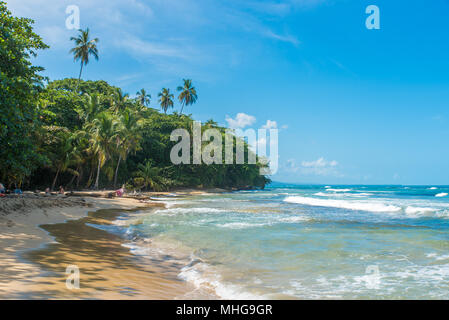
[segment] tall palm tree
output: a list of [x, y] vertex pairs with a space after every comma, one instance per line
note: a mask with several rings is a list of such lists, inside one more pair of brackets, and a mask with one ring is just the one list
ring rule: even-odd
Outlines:
[[94, 188], [98, 190], [99, 182], [100, 170], [110, 156], [114, 143], [116, 140], [116, 132], [117, 122], [113, 115], [107, 112], [102, 112], [94, 119], [92, 123], [88, 125], [90, 138], [89, 139], [90, 144], [89, 151], [94, 154], [97, 158], [97, 173]]
[[57, 143], [55, 155], [55, 159], [53, 161], [53, 165], [56, 170], [56, 173], [51, 186], [52, 192], [54, 189], [60, 173], [68, 171], [75, 176], [79, 174], [77, 171], [70, 168], [71, 165], [74, 164], [74, 147], [73, 143], [74, 137], [71, 133], [66, 131], [58, 132], [54, 132], [55, 139]]
[[137, 98], [137, 102], [141, 104], [143, 106], [148, 106], [150, 103], [151, 99], [151, 95], [146, 93], [145, 89], [142, 88], [139, 92], [135, 93], [137, 94], [136, 100]]
[[81, 65], [80, 70], [77, 87], [77, 92], [79, 85], [83, 68], [83, 66], [89, 64], [89, 57], [92, 56], [97, 60], [99, 59], [97, 44], [98, 44], [99, 40], [98, 38], [90, 39], [90, 32], [88, 27], [86, 30], [78, 30], [79, 33], [77, 37], [71, 37], [70, 40], [74, 41], [75, 45], [70, 51], [74, 56], [74, 61], [81, 60]]
[[178, 86], [177, 90], [180, 92], [178, 98], [182, 106], [181, 111], [181, 115], [182, 113], [184, 105], [185, 106], [191, 105], [195, 103], [197, 100], [197, 93], [195, 87], [192, 86], [192, 80], [190, 79], [183, 79], [184, 85], [182, 86]]
[[119, 119], [116, 141], [117, 143], [117, 151], [119, 156], [114, 176], [114, 188], [117, 183], [118, 170], [121, 162], [121, 160], [125, 160], [130, 152], [139, 150], [141, 137], [140, 131], [141, 125], [136, 113], [128, 108], [124, 110]]
[[173, 109], [173, 101], [174, 95], [170, 93], [170, 89], [164, 88], [163, 88], [161, 92], [158, 95], [159, 98], [160, 96], [159, 102], [161, 106], [162, 110], [164, 110], [165, 114], [166, 114], [169, 107], [172, 107]]

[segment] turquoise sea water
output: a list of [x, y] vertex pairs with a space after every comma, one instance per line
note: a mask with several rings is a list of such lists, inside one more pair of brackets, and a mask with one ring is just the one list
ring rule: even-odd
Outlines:
[[197, 196], [187, 198], [167, 197], [157, 199], [166, 203], [167, 208], [144, 214], [122, 216], [114, 225], [129, 240], [127, 246], [136, 254], [156, 258], [175, 259], [183, 265], [178, 277], [194, 285], [192, 297], [208, 295], [231, 299], [259, 298], [348, 299], [449, 299], [449, 186], [332, 186], [272, 184], [264, 190]]

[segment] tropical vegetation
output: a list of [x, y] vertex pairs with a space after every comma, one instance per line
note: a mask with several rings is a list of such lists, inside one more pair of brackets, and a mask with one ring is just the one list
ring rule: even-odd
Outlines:
[[[48, 48], [32, 30], [33, 20], [13, 17], [6, 7], [5, 3], [0, 1], [0, 180], [9, 187], [14, 185], [28, 189], [63, 186], [67, 189], [91, 189], [110, 188], [125, 185], [128, 189], [149, 190], [165, 190], [182, 187], [216, 187], [229, 188], [264, 187], [270, 179], [258, 173], [263, 164], [226, 165], [222, 164], [200, 165], [187, 164], [173, 165], [170, 159], [170, 151], [177, 142], [169, 140], [172, 130], [182, 128], [191, 133], [194, 121], [191, 115], [182, 114], [183, 108], [194, 104], [199, 97], [191, 79], [183, 79], [183, 85], [177, 88], [181, 112], [166, 113], [169, 108], [174, 108], [174, 96], [167, 87], [158, 94], [161, 112], [151, 106], [151, 95], [143, 88], [132, 98], [121, 89], [102, 80], [86, 81], [82, 79], [83, 68], [89, 61], [89, 57], [100, 58], [96, 37], [92, 41], [89, 29], [79, 31], [79, 36], [70, 38], [76, 45], [71, 51], [75, 60], [81, 62], [79, 77], [51, 81], [40, 75], [44, 68], [31, 65], [30, 59], [40, 50]], [[212, 119], [203, 124], [203, 129], [217, 128], [224, 137], [226, 128], [218, 126]], [[245, 143], [245, 154], [252, 152]]]

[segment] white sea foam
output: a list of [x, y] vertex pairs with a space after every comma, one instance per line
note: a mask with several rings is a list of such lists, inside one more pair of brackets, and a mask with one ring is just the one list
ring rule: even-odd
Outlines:
[[347, 209], [352, 210], [357, 210], [375, 212], [396, 212], [401, 210], [401, 208], [393, 205], [388, 205], [378, 202], [368, 202], [356, 201], [344, 200], [322, 199], [310, 198], [298, 196], [290, 196], [283, 200], [286, 202], [302, 204], [311, 206], [330, 207]]
[[436, 187], [431, 187], [427, 189], [431, 190], [435, 190], [439, 188]]
[[405, 208], [405, 212], [406, 214], [411, 216], [420, 215], [430, 214], [436, 212], [438, 209], [426, 207], [420, 207], [408, 206]]
[[244, 229], [256, 227], [260, 227], [268, 225], [271, 225], [271, 223], [255, 223], [237, 222], [231, 222], [233, 223], [218, 224], [216, 225], [217, 227], [233, 229]]
[[284, 218], [281, 218], [277, 221], [284, 222], [292, 222], [292, 223], [304, 221], [309, 221], [310, 219], [309, 217], [302, 215], [295, 215], [297, 216], [293, 216]]
[[354, 197], [362, 197], [371, 196], [374, 194], [370, 193], [364, 193], [366, 192], [357, 193], [342, 193], [340, 192], [332, 194], [330, 193], [320, 192], [318, 192], [314, 194], [315, 196], [326, 197], [332, 196], [335, 197], [343, 197], [347, 196]]
[[190, 264], [182, 268], [180, 273], [178, 275], [179, 278], [192, 284], [198, 289], [212, 290], [215, 294], [224, 299], [251, 300], [259, 300], [265, 297], [260, 296], [244, 291], [242, 287], [232, 284], [225, 284], [218, 271], [208, 264], [203, 262], [193, 260]]
[[217, 213], [226, 212], [225, 210], [213, 208], [201, 207], [185, 208], [181, 208], [177, 207], [179, 208], [171, 208], [160, 210], [155, 211], [155, 213], [166, 215], [186, 214], [199, 213]]
[[338, 192], [348, 192], [353, 190], [351, 189], [347, 189], [349, 188], [343, 189], [327, 188], [326, 192], [327, 191]]
[[439, 193], [434, 196], [436, 197], [444, 197], [448, 195], [448, 193]]
[[433, 258], [438, 261], [445, 260], [449, 260], [449, 255], [439, 255], [436, 253], [430, 253], [426, 255], [426, 257], [431, 258]]

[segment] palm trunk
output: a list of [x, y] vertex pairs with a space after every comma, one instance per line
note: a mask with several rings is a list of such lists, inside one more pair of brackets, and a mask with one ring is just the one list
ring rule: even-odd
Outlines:
[[180, 114], [182, 115], [182, 111], [183, 111], [184, 104], [182, 104], [181, 110]]
[[78, 173], [79, 171], [79, 174], [77, 178], [76, 188], [78, 189], [83, 175], [83, 170], [81, 164], [79, 167]]
[[59, 174], [60, 170], [58, 167], [58, 169], [55, 176], [51, 187], [51, 191], [53, 191], [57, 181], [58, 176]]
[[117, 179], [118, 171], [121, 160], [121, 154], [119, 154], [119, 157], [117, 165], [115, 172], [114, 181], [114, 188], [116, 187]]
[[83, 61], [81, 61], [81, 66], [78, 80], [77, 85], [76, 92], [78, 92], [79, 86], [80, 81], [83, 68]]
[[[72, 178], [67, 186], [71, 186], [75, 180], [75, 179], [77, 176], [77, 175], [74, 174]], [[79, 166], [77, 166], [77, 169], [78, 175], [79, 177]]]
[[96, 181], [94, 187], [94, 189], [98, 190], [96, 189], [98, 189], [99, 181], [100, 170], [101, 166], [99, 165], [101, 165], [101, 161], [100, 156], [98, 160], [98, 165], [97, 172]]
[[93, 178], [95, 167], [94, 168], [94, 164], [92, 161], [91, 165], [91, 169], [88, 180], [86, 186], [86, 188], [88, 188], [92, 185], [91, 184]]

